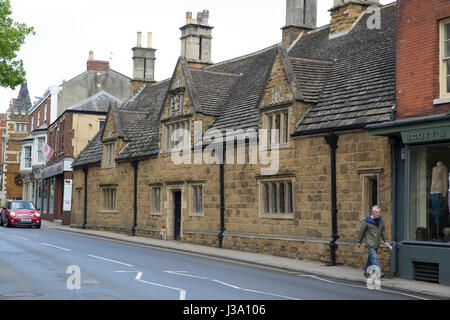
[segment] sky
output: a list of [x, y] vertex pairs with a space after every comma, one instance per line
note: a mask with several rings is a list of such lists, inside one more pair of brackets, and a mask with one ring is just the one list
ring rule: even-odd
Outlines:
[[[147, 45], [147, 32], [153, 32], [153, 48], [157, 49], [156, 55], [155, 80], [160, 81], [171, 77], [181, 50], [181, 32], [179, 28], [186, 24], [186, 12], [191, 11], [194, 19], [198, 13], [206, 9], [210, 12], [209, 24], [213, 26], [212, 61], [215, 63], [255, 52], [281, 42], [281, 27], [285, 26], [286, 12], [286, 1], [282, 0], [164, 0], [79, 0], [75, 1], [61, 0], [11, 0], [12, 16], [15, 21], [34, 27], [37, 34], [28, 36], [17, 57], [24, 62], [30, 97], [33, 104], [50, 86], [58, 85], [86, 71], [86, 65], [91, 49], [94, 53], [94, 59], [109, 61], [111, 68], [131, 78], [133, 69], [132, 48], [136, 46], [138, 30], [143, 33], [142, 45]], [[317, 27], [329, 24], [330, 16], [329, 10], [333, 4], [333, 0], [318, 0]], [[10, 100], [17, 97], [20, 85], [15, 90], [0, 88], [0, 112], [5, 113], [9, 106]], [[390, 3], [394, 0], [380, 0], [384, 4]]]

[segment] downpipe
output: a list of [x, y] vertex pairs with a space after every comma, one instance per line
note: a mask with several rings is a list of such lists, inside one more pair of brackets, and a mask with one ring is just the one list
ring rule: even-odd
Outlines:
[[137, 225], [137, 190], [138, 170], [138, 161], [134, 161], [130, 163], [134, 170], [134, 196], [133, 215], [133, 224], [131, 230], [131, 235], [135, 237]]
[[339, 136], [338, 137], [332, 130], [329, 135], [325, 137], [326, 143], [330, 146], [331, 156], [331, 202], [332, 208], [331, 212], [332, 216], [332, 231], [331, 240], [329, 245], [330, 249], [330, 265], [335, 267], [336, 263], [336, 251], [338, 247], [336, 243], [340, 236], [338, 235], [337, 220], [338, 209], [337, 208], [337, 194], [336, 171], [336, 153]]
[[87, 227], [87, 205], [88, 187], [88, 167], [83, 167], [84, 179], [84, 205], [83, 222], [82, 229], [86, 229]]

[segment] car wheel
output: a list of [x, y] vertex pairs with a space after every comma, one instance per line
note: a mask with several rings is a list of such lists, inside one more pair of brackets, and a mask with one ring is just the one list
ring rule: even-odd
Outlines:
[[40, 229], [41, 228], [41, 224], [35, 226], [36, 229]]
[[9, 228], [10, 226], [9, 222], [9, 218], [6, 218], [5, 222], [4, 223], [4, 227]]
[[3, 222], [1, 214], [0, 217], [0, 226], [3, 226]]

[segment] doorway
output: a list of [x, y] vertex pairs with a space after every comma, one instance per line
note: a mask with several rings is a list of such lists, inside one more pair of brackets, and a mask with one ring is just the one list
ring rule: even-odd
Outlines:
[[182, 210], [181, 201], [182, 195], [181, 191], [174, 191], [173, 194], [173, 198], [174, 204], [173, 202], [174, 214], [174, 240], [181, 240], [181, 208]]

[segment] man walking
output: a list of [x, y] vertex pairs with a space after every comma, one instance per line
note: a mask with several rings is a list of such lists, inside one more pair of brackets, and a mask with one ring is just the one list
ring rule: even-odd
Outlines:
[[365, 242], [369, 252], [368, 258], [364, 270], [364, 276], [369, 277], [370, 275], [367, 269], [372, 266], [375, 267], [378, 276], [381, 277], [383, 276], [380, 271], [380, 265], [378, 259], [377, 254], [380, 244], [380, 238], [382, 238], [386, 246], [390, 247], [390, 244], [387, 239], [388, 239], [384, 224], [381, 217], [381, 209], [379, 206], [375, 206], [372, 208], [372, 212], [371, 216], [367, 217], [363, 223], [358, 234], [357, 243], [357, 247], [360, 248], [364, 238], [365, 238]]

